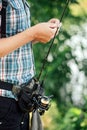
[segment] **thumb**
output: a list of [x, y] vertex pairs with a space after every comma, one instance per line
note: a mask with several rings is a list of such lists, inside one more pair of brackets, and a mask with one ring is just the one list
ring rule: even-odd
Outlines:
[[55, 23], [49, 23], [49, 27], [53, 29], [53, 28], [57, 28], [57, 24]]

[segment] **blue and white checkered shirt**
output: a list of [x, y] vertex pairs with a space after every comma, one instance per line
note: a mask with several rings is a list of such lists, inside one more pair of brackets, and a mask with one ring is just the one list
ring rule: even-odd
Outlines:
[[[11, 53], [1, 58], [0, 59], [0, 80], [7, 82], [12, 83], [16, 85], [20, 85], [25, 83], [29, 81], [34, 75], [34, 69], [35, 69], [34, 65], [34, 61], [32, 49], [32, 45], [31, 43], [27, 43], [27, 44], [23, 46]], [[8, 4], [6, 10], [6, 37], [9, 37], [16, 34], [21, 32], [25, 30], [30, 27], [30, 15], [29, 6], [26, 0], [8, 0]], [[8, 97], [12, 94], [6, 92], [5, 93], [5, 90], [1, 91], [0, 90], [0, 95], [6, 95], [6, 93], [7, 93]], [[2, 7], [2, 1], [0, 0], [0, 11]], [[1, 25], [1, 16], [0, 18], [0, 27]]]

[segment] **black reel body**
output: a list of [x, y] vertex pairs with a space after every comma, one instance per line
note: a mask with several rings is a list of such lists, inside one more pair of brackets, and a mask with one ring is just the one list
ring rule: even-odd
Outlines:
[[24, 113], [26, 112], [30, 112], [38, 110], [41, 116], [45, 111], [47, 111], [49, 109], [50, 105], [50, 101], [52, 97], [53, 96], [45, 96], [44, 94], [44, 90], [42, 86], [43, 85], [39, 83], [36, 79], [32, 79], [25, 87], [23, 86], [22, 86], [20, 91], [18, 95], [18, 103], [20, 108]]

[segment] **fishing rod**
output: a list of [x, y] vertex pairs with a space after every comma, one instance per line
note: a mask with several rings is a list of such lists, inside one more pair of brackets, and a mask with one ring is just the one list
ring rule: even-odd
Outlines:
[[[56, 39], [57, 31], [58, 33], [60, 28], [58, 26], [55, 33], [55, 34], [52, 40], [49, 48], [47, 52], [47, 54], [44, 59], [41, 69], [41, 70], [37, 79], [39, 82], [40, 80], [40, 79], [44, 69], [47, 62], [47, 59], [52, 47], [54, 43], [55, 37]], [[69, 2], [72, 0], [67, 0], [66, 3], [66, 4], [63, 10], [62, 14], [60, 18], [60, 24], [62, 22], [67, 8], [69, 4]]]
[[[36, 112], [34, 111], [38, 110], [40, 115], [43, 115], [45, 111], [47, 111], [49, 109], [50, 105], [50, 101], [53, 96], [52, 95], [48, 96], [45, 96], [44, 93], [44, 89], [43, 84], [46, 77], [45, 75], [44, 81], [43, 79], [41, 83], [39, 81], [41, 77], [43, 71], [46, 63], [47, 61], [48, 56], [53, 45], [56, 35], [59, 30], [59, 27], [57, 27], [57, 29], [55, 33], [54, 38], [52, 40], [46, 56], [43, 63], [41, 70], [37, 79], [35, 78], [31, 79], [31, 81], [25, 86], [27, 87], [22, 87], [22, 88], [18, 94], [18, 100], [19, 98], [18, 103], [20, 108], [24, 113], [29, 112]], [[66, 4], [63, 10], [62, 14], [60, 18], [60, 22], [62, 22], [64, 15], [70, 1], [71, 0], [67, 0]]]

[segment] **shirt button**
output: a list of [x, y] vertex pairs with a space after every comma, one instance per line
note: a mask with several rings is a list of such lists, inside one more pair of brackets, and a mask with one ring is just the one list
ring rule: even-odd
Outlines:
[[21, 122], [22, 126], [24, 123], [25, 122]]
[[3, 122], [0, 122], [0, 126], [2, 123]]

